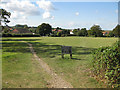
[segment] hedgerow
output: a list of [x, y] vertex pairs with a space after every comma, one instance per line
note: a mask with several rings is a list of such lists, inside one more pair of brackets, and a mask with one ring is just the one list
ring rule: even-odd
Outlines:
[[40, 37], [40, 35], [39, 34], [35, 34], [33, 35], [32, 33], [28, 33], [18, 34], [6, 33], [2, 33], [2, 37]]
[[94, 75], [98, 77], [100, 79], [107, 81], [107, 86], [111, 88], [120, 88], [120, 41], [116, 42], [113, 46], [109, 47], [103, 47], [99, 48], [92, 53], [93, 55], [93, 71]]

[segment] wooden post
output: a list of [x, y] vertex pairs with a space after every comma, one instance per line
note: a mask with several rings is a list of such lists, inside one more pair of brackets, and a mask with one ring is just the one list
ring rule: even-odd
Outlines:
[[62, 58], [64, 58], [64, 54], [62, 54]]
[[70, 58], [72, 59], [72, 54], [70, 54]]

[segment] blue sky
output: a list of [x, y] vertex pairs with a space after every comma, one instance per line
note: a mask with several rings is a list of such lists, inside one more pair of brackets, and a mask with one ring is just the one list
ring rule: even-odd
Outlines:
[[2, 3], [0, 5], [1, 8], [4, 8], [9, 11], [12, 12], [11, 22], [7, 25], [25, 24], [26, 24], [29, 26], [37, 26], [41, 24], [42, 23], [48, 23], [54, 27], [59, 27], [68, 29], [81, 28], [86, 28], [88, 29], [95, 24], [100, 25], [103, 30], [112, 30], [118, 23], [118, 3], [116, 2], [54, 2], [43, 0], [42, 0], [43, 2], [40, 0], [37, 2], [22, 2], [19, 5], [20, 1], [19, 0], [15, 0], [16, 2], [16, 5], [23, 7], [24, 8], [14, 7], [15, 3], [11, 1], [11, 3], [8, 2], [6, 5]]

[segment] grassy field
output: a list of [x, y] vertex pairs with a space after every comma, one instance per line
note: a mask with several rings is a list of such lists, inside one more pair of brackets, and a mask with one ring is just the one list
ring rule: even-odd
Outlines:
[[[55, 70], [54, 71], [64, 79], [69, 82], [76, 88], [102, 88], [106, 86], [102, 83], [98, 83], [90, 74], [91, 63], [92, 61], [91, 51], [102, 46], [109, 46], [111, 45], [119, 39], [115, 38], [104, 38], [84, 37], [29, 37], [25, 38], [21, 37], [22, 38], [3, 38], [3, 42], [2, 43], [3, 47], [2, 60], [2, 67], [3, 83], [3, 87], [27, 87], [40, 88], [47, 87], [47, 82], [45, 81], [51, 78], [43, 69], [42, 69], [37, 61], [33, 59], [33, 56], [30, 51], [27, 45], [19, 41], [22, 40], [31, 43], [38, 56], [43, 60], [51, 67]], [[64, 59], [61, 58], [61, 45], [72, 46], [73, 59], [70, 59], [69, 55], [65, 55]]]

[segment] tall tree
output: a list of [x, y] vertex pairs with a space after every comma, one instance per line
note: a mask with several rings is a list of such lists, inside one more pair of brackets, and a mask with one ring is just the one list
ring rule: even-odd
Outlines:
[[92, 36], [99, 37], [103, 36], [101, 27], [98, 25], [93, 25], [88, 32], [89, 36]]
[[76, 36], [77, 34], [80, 29], [74, 29], [73, 32]]
[[78, 31], [78, 36], [87, 36], [88, 34], [87, 30], [85, 29], [87, 28], [82, 28], [82, 29]]
[[46, 34], [50, 34], [52, 32], [52, 28], [51, 25], [44, 23], [43, 23], [37, 27], [37, 34], [38, 32], [41, 36], [45, 36]]
[[4, 23], [6, 24], [10, 22], [8, 19], [9, 17], [10, 19], [11, 14], [12, 13], [8, 12], [4, 9], [0, 9], [0, 26], [2, 21]]

